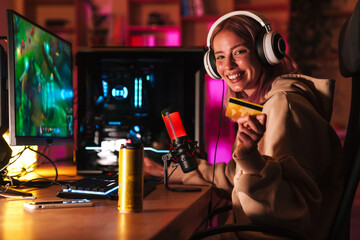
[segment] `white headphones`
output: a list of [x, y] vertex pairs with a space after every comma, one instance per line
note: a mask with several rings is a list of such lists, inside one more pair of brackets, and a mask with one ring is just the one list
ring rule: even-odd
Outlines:
[[270, 65], [274, 65], [280, 62], [284, 58], [286, 49], [286, 45], [284, 40], [280, 34], [276, 32], [272, 31], [269, 21], [262, 15], [256, 12], [252, 11], [235, 11], [224, 15], [217, 20], [211, 27], [208, 34], [207, 39], [207, 44], [208, 50], [204, 56], [204, 65], [206, 70], [210, 77], [216, 79], [220, 79], [221, 77], [217, 71], [216, 66], [216, 62], [213, 50], [211, 48], [211, 39], [214, 29], [224, 20], [233, 16], [240, 15], [246, 16], [251, 18], [260, 23], [262, 27], [264, 27], [265, 31], [262, 31], [256, 38], [256, 47], [257, 53], [259, 57], [265, 64]]

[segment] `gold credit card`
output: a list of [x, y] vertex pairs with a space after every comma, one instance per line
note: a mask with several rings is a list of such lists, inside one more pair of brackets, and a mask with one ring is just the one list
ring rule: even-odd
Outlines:
[[249, 102], [239, 99], [231, 97], [229, 101], [225, 115], [228, 117], [235, 119], [249, 115], [254, 115], [259, 114], [262, 112], [263, 106]]

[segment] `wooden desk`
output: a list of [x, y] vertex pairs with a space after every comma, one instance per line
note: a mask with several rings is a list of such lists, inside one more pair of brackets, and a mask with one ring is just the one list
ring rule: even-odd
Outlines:
[[[183, 193], [171, 192], [164, 189], [163, 185], [159, 185], [156, 190], [145, 197], [143, 206], [144, 210], [139, 213], [119, 213], [117, 209], [117, 201], [105, 200], [94, 200], [95, 207], [55, 209], [26, 210], [22, 207], [25, 200], [18, 200], [7, 198], [0, 198], [0, 239], [6, 240], [27, 239], [31, 240], [52, 239], [60, 239], [64, 240], [77, 239], [94, 239], [98, 240], [103, 239], [133, 239], [137, 240], [144, 239], [186, 239], [203, 224], [207, 216], [207, 210], [210, 197], [210, 187], [202, 187], [202, 192], [188, 193]], [[31, 191], [39, 200], [57, 199], [56, 193], [61, 190], [61, 186], [53, 186], [43, 189], [38, 189]]]

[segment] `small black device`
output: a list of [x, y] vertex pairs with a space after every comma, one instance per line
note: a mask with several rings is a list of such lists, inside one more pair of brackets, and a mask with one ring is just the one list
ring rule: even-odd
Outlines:
[[7, 41], [6, 37], [0, 37], [0, 108], [1, 106], [0, 115], [0, 133], [1, 135], [8, 130], [8, 122], [9, 118], [8, 105], [8, 96], [7, 83], [8, 77], [7, 52], [6, 54], [7, 48]]
[[12, 150], [8, 144], [2, 136], [8, 129], [8, 121], [9, 117], [8, 106], [8, 99], [7, 81], [8, 77], [7, 68], [7, 56], [6, 52], [7, 48], [7, 42], [6, 37], [0, 37], [0, 109], [0, 166], [0, 185], [3, 179], [3, 173], [1, 170], [8, 164], [12, 154]]

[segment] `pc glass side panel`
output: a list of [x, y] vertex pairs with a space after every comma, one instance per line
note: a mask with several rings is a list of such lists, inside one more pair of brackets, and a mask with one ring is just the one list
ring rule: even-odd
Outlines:
[[157, 48], [147, 48], [125, 47], [123, 48], [98, 48], [80, 50], [76, 56], [76, 63], [78, 67], [78, 108], [77, 113], [78, 119], [76, 157], [78, 172], [109, 171], [117, 171], [118, 151], [120, 144], [130, 141], [143, 143], [146, 155], [161, 161], [161, 156], [169, 151], [170, 141], [160, 112], [167, 107], [175, 107], [179, 112], [188, 136], [200, 142], [203, 138], [202, 124], [203, 106], [203, 74], [198, 73], [203, 71], [202, 60], [204, 51], [203, 47], [193, 48], [177, 48], [173, 47]]
[[10, 145], [47, 145], [72, 144], [74, 135], [73, 122], [72, 47], [70, 43], [54, 34], [48, 31], [17, 13], [11, 10], [7, 10], [8, 44], [8, 66], [9, 108], [10, 120], [9, 125]]

